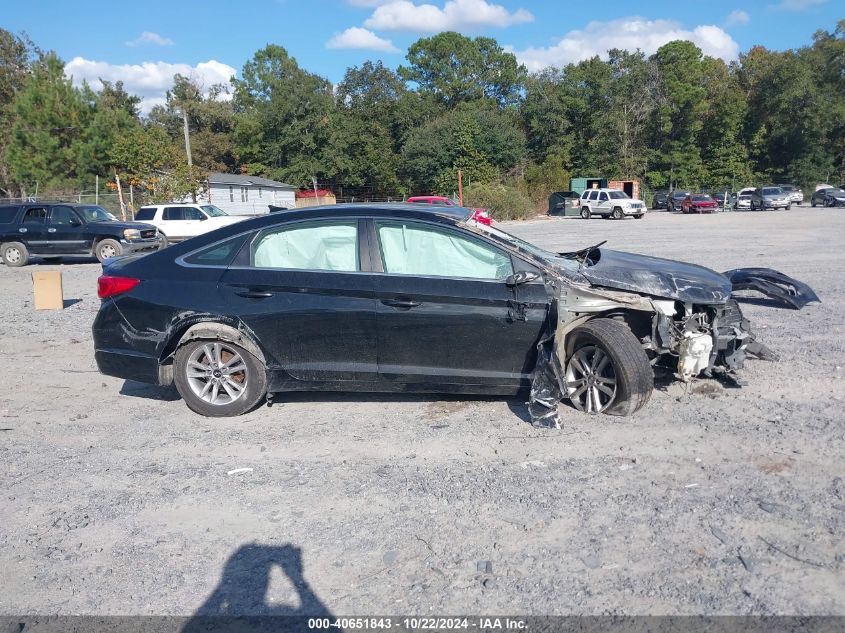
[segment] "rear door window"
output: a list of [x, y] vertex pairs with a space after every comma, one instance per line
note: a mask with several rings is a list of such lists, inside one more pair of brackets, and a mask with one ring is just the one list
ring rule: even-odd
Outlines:
[[599, 198], [598, 197], [599, 192], [594, 190], [595, 191], [591, 191], [590, 194], [589, 198], [591, 201], [595, 201]]
[[25, 213], [23, 219], [23, 223], [38, 224], [45, 224], [47, 219], [47, 209], [43, 207], [30, 207]]
[[276, 228], [262, 232], [253, 243], [251, 249], [251, 265], [258, 268], [269, 268], [326, 271], [338, 271], [353, 272], [359, 270], [358, 236], [356, 219], [351, 221], [329, 221], [297, 224], [292, 226]]
[[181, 221], [185, 219], [184, 214], [184, 207], [166, 207], [163, 212], [163, 220], [168, 221]]

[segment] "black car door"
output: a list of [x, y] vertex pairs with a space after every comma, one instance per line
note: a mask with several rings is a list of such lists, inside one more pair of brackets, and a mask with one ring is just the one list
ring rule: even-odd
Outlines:
[[29, 252], [35, 254], [49, 254], [49, 249], [47, 237], [47, 224], [48, 208], [44, 206], [30, 206], [26, 208], [18, 228], [19, 241], [23, 243]]
[[374, 264], [381, 271], [374, 274], [378, 332], [379, 371], [384, 380], [413, 383], [507, 386], [526, 385], [535, 360], [535, 346], [544, 327], [548, 305], [543, 283], [532, 283], [510, 288], [504, 280], [515, 270], [511, 256], [494, 244], [460, 228], [418, 221], [374, 219], [370, 231]]
[[368, 252], [361, 248], [357, 219], [325, 219], [312, 221], [286, 223], [258, 232], [244, 247], [220, 280], [220, 289], [232, 314], [240, 318], [256, 335], [260, 342], [273, 357], [270, 388], [283, 388], [283, 383], [292, 379], [307, 381], [378, 381], [378, 371], [375, 321], [375, 303], [371, 274], [362, 271], [362, 260], [369, 267]]
[[90, 252], [93, 240], [87, 228], [76, 213], [70, 206], [62, 205], [55, 205], [50, 211], [47, 231], [48, 239], [48, 250], [57, 254], [74, 254]]

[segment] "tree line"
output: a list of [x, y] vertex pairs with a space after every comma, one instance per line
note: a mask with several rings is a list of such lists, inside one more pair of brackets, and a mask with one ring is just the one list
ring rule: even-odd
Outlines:
[[[470, 197], [506, 200], [504, 213], [519, 216], [543, 205], [550, 192], [567, 188], [571, 175], [640, 180], [646, 190], [710, 187], [724, 191], [762, 182], [791, 182], [810, 189], [816, 182], [845, 182], [845, 19], [832, 32], [817, 30], [811, 44], [795, 50], [773, 51], [756, 45], [731, 63], [704, 55], [691, 41], [672, 41], [650, 55], [624, 50], [531, 74], [494, 39], [447, 32], [419, 40], [409, 47], [405, 62], [395, 71], [374, 60], [349, 68], [338, 85], [305, 69], [281, 46], [271, 44], [256, 52], [229, 85], [201, 86], [194, 78], [177, 75], [164, 103], [141, 117], [139, 96], [128, 94], [121, 82], [102, 81], [100, 90], [73, 84], [57, 54], [40, 49], [26, 37], [0, 29], [0, 194], [15, 197], [91, 188], [95, 175], [146, 191], [156, 200], [182, 196], [201, 185], [205, 172], [220, 171], [259, 175], [306, 187], [316, 180], [343, 197], [380, 198], [433, 193], [450, 195], [457, 189], [456, 172], [460, 168]], [[183, 140], [183, 115], [190, 131], [193, 166], [188, 168]]]

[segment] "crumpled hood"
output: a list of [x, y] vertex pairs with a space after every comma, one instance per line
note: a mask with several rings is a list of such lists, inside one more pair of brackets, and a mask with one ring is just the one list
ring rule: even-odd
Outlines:
[[[597, 249], [591, 253], [590, 260], [594, 265], [587, 264], [581, 267], [580, 274], [594, 285], [623, 290], [686, 302], [702, 304], [722, 304], [730, 297], [732, 289], [731, 281], [722, 274], [701, 266], [672, 260], [603, 249]], [[594, 262], [598, 254], [598, 261]]]

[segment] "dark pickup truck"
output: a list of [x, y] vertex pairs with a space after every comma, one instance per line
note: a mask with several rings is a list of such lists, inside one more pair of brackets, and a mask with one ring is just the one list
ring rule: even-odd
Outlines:
[[157, 250], [160, 246], [161, 241], [155, 226], [143, 223], [119, 221], [102, 207], [94, 205], [39, 202], [0, 206], [0, 257], [7, 266], [17, 267], [26, 265], [31, 255], [45, 258], [72, 255], [94, 255], [101, 262], [110, 257], [137, 252]]

